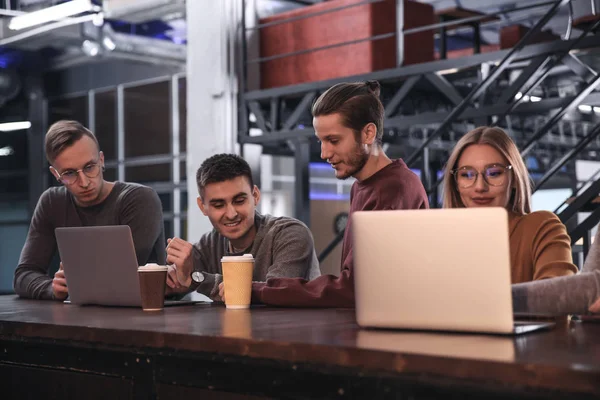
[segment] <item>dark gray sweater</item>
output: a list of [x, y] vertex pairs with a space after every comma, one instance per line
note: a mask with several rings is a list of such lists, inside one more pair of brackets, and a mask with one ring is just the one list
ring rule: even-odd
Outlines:
[[53, 278], [48, 275], [49, 264], [57, 251], [54, 229], [58, 227], [68, 227], [114, 225], [129, 225], [131, 230], [139, 266], [150, 262], [165, 263], [166, 251], [161, 201], [154, 190], [145, 186], [131, 183], [115, 182], [112, 191], [102, 203], [89, 207], [81, 207], [76, 204], [72, 195], [63, 187], [52, 187], [45, 191], [40, 197], [33, 215], [28, 234], [14, 277], [14, 289], [19, 296], [36, 299], [52, 299], [53, 295], [51, 282]]
[[[263, 215], [255, 213], [255, 224], [258, 231], [249, 251], [255, 258], [255, 265], [253, 275], [253, 281], [265, 281], [270, 278], [279, 277], [301, 278], [310, 280], [320, 275], [319, 263], [314, 248], [314, 242], [310, 230], [301, 222], [295, 219], [287, 217], [276, 217], [269, 215]], [[213, 299], [218, 299], [218, 286], [222, 279], [222, 269], [220, 260], [225, 255], [230, 254], [228, 250], [229, 241], [214, 229], [203, 236], [198, 243], [194, 245], [194, 269], [204, 273], [206, 279], [199, 285], [195, 284], [190, 288]]]
[[523, 283], [512, 285], [513, 303], [514, 312], [548, 313], [553, 314], [586, 314], [590, 305], [600, 298], [600, 228], [588, 254], [581, 272], [576, 275], [555, 278]]

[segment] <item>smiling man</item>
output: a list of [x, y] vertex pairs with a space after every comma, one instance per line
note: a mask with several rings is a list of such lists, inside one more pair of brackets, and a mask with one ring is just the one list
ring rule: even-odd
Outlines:
[[50, 127], [45, 138], [45, 150], [51, 173], [63, 186], [50, 188], [41, 195], [32, 218], [27, 238], [14, 277], [14, 289], [19, 296], [28, 298], [64, 300], [68, 295], [68, 286], [62, 269], [58, 270], [52, 279], [48, 274], [50, 264], [57, 250], [54, 229], [60, 227], [119, 225], [128, 225], [131, 230], [139, 266], [151, 262], [163, 263], [165, 259], [162, 207], [156, 192], [148, 187], [131, 183], [105, 181], [103, 176], [104, 166], [104, 155], [94, 134], [77, 121], [58, 121]]
[[269, 278], [282, 277], [298, 277], [306, 279], [312, 279], [320, 275], [319, 265], [315, 252], [312, 234], [302, 222], [292, 218], [258, 214], [256, 208], [260, 199], [260, 191], [253, 183], [251, 170], [247, 162], [237, 155], [229, 154], [219, 154], [206, 159], [198, 169], [196, 177], [199, 191], [197, 202], [203, 214], [208, 217], [214, 229], [203, 236], [197, 244], [193, 245], [180, 238], [174, 238], [168, 241], [167, 252], [167, 263], [171, 264], [167, 279], [170, 293], [184, 293], [195, 290], [215, 300], [221, 300], [219, 293], [219, 284], [222, 280], [221, 258], [226, 255], [253, 254], [255, 261], [253, 281], [265, 281]]

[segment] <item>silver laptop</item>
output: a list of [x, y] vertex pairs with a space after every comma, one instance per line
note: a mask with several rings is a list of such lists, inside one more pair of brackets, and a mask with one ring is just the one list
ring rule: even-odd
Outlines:
[[357, 212], [353, 214], [355, 289], [357, 323], [363, 327], [370, 327], [511, 334], [522, 333], [551, 326], [548, 322], [514, 322], [512, 308], [508, 215], [504, 208], [474, 208], [470, 209], [447, 209]]
[[[90, 304], [112, 306], [141, 306], [140, 290], [137, 270], [138, 264], [130, 228], [125, 224], [115, 226], [69, 227], [56, 228], [55, 232], [60, 258], [62, 262], [69, 291], [69, 297], [67, 302], [80, 305]], [[165, 301], [165, 306], [196, 303], [196, 301]]]

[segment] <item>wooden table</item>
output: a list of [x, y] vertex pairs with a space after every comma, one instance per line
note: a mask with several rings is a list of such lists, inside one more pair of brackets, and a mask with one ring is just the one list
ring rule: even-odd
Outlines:
[[0, 398], [122, 399], [177, 398], [181, 399], [332, 398], [552, 398], [561, 399], [571, 395], [589, 399], [600, 395], [600, 324], [562, 321], [555, 329], [514, 338], [498, 336], [362, 330], [354, 323], [354, 310], [332, 309], [318, 310], [257, 307], [250, 310], [226, 310], [223, 306], [203, 305], [173, 307], [154, 313], [131, 308], [80, 307], [53, 302], [20, 300], [13, 296], [1, 296], [0, 305]]

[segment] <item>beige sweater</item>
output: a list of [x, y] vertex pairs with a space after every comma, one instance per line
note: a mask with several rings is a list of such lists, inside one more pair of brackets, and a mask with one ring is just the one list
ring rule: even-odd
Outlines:
[[554, 213], [547, 211], [539, 211], [524, 215], [509, 213], [509, 227], [511, 258], [511, 278], [513, 284], [549, 278], [574, 275], [578, 271], [572, 260], [572, 252], [570, 244], [570, 240], [565, 227]]

